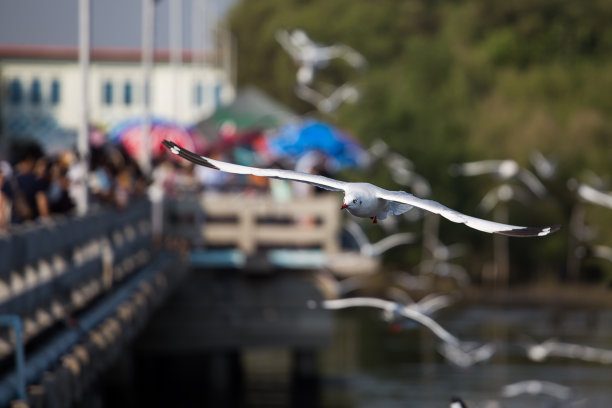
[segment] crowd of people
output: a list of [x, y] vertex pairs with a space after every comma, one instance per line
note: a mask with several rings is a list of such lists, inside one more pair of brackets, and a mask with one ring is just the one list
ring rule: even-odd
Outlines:
[[[110, 206], [121, 209], [129, 205], [130, 201], [148, 195], [154, 205], [154, 211], [157, 215], [155, 224], [160, 224], [162, 215], [160, 206], [164, 199], [175, 197], [183, 193], [205, 191], [209, 194], [231, 191], [238, 188], [245, 195], [268, 193], [277, 201], [286, 201], [316, 193], [310, 186], [300, 184], [292, 186], [286, 181], [250, 176], [239, 176], [193, 165], [170, 154], [154, 158], [152, 173], [147, 177], [141, 170], [137, 163], [120, 144], [107, 143], [91, 148], [87, 169], [83, 169], [73, 150], [65, 150], [56, 154], [45, 154], [39, 145], [31, 141], [13, 144], [8, 158], [0, 158], [0, 233], [6, 233], [26, 222], [45, 222], [60, 214], [72, 214], [77, 210], [77, 199], [86, 179], [89, 207]], [[278, 159], [269, 163], [267, 167], [289, 168], [310, 173], [328, 175], [325, 155], [315, 151], [305, 155], [295, 163]], [[210, 156], [220, 159], [255, 165], [253, 161], [254, 153], [233, 157], [236, 151], [243, 152], [247, 149], [219, 149], [208, 152]], [[155, 225], [157, 231], [162, 225]]]
[[[45, 155], [39, 145], [33, 142], [16, 143], [11, 147], [8, 159], [0, 158], [0, 233], [8, 233], [18, 225], [28, 222], [45, 222], [57, 215], [74, 213], [76, 209], [76, 190], [83, 182], [83, 173], [73, 150], [66, 150], [53, 155]], [[118, 147], [111, 143], [92, 150], [87, 173], [87, 180], [90, 202], [94, 205], [124, 207], [133, 199], [146, 194], [147, 184], [146, 179], [134, 161]]]

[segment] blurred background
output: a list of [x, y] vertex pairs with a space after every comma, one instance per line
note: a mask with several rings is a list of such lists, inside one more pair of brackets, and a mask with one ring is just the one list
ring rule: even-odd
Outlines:
[[[580, 3], [552, 0], [518, 1], [505, 4], [483, 0], [446, 1], [156, 0], [129, 1], [68, 0], [28, 1], [0, 4], [0, 231], [2, 316], [17, 316], [0, 335], [0, 405], [18, 401], [34, 406], [206, 406], [443, 407], [457, 394], [474, 407], [607, 406], [612, 396], [604, 379], [612, 361], [611, 303], [612, 250], [612, 182], [609, 163], [612, 152], [612, 5], [603, 0]], [[519, 239], [481, 233], [416, 209], [374, 224], [339, 212], [341, 197], [301, 185], [226, 174], [192, 166], [169, 155], [159, 143], [166, 138], [200, 154], [245, 165], [293, 169], [351, 181], [366, 181], [390, 190], [404, 190], [474, 216], [517, 225], [561, 225], [561, 230], [547, 237]], [[115, 352], [101, 352], [93, 334], [142, 287], [153, 281], [142, 305], [133, 299], [132, 317], [107, 325]], [[357, 297], [388, 300], [381, 310], [338, 310], [332, 301]], [[435, 319], [452, 338], [405, 320], [413, 312]], [[74, 348], [88, 345], [92, 341], [87, 359]], [[77, 360], [79, 370], [65, 362], [67, 354]], [[58, 365], [73, 371], [62, 378]]]

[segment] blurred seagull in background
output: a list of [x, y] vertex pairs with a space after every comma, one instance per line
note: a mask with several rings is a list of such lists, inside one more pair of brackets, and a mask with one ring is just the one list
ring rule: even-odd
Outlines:
[[505, 385], [502, 389], [501, 393], [503, 397], [510, 398], [525, 394], [534, 395], [546, 395], [561, 400], [566, 400], [570, 398], [572, 393], [571, 388], [559, 384], [547, 381], [531, 380], [522, 381]]
[[543, 179], [547, 180], [552, 178], [555, 174], [557, 169], [557, 164], [546, 157], [540, 152], [536, 150], [530, 156], [530, 161], [537, 174]]
[[297, 77], [298, 84], [305, 85], [312, 83], [314, 76], [316, 70], [325, 67], [332, 59], [339, 58], [343, 59], [354, 68], [359, 69], [363, 68], [367, 65], [364, 57], [359, 53], [350, 47], [340, 44], [325, 46], [320, 45], [311, 40], [307, 34], [302, 30], [296, 29], [290, 33], [282, 29], [277, 31], [275, 36], [277, 40], [299, 66]]
[[413, 320], [427, 328], [443, 342], [442, 348], [440, 350], [442, 355], [447, 357], [448, 361], [461, 367], [467, 367], [481, 361], [487, 360], [494, 354], [494, 346], [491, 344], [480, 345], [472, 342], [463, 342], [443, 328], [443, 327], [430, 317], [420, 312], [412, 305], [403, 305], [399, 303], [377, 298], [369, 297], [355, 297], [342, 299], [324, 300], [322, 304], [323, 309], [333, 310], [357, 307], [369, 307], [378, 308], [383, 310], [383, 317], [385, 321], [396, 321], [398, 316]]
[[447, 331], [434, 320], [428, 316], [421, 313], [414, 308], [394, 302], [382, 299], [369, 297], [355, 297], [351, 298], [326, 300], [322, 302], [323, 308], [331, 310], [358, 307], [370, 307], [382, 309], [387, 315], [385, 320], [390, 320], [394, 319], [396, 314], [413, 320], [423, 325], [433, 332], [443, 342], [452, 344], [453, 346], [460, 347], [461, 341], [456, 337]]
[[527, 351], [527, 355], [532, 361], [541, 362], [550, 356], [557, 357], [570, 358], [599, 363], [604, 364], [612, 364], [612, 350], [598, 348], [576, 344], [559, 342], [554, 339], [550, 339], [538, 344], [533, 344], [526, 346]]
[[373, 158], [382, 160], [386, 165], [394, 182], [398, 184], [410, 187], [415, 194], [422, 197], [428, 197], [431, 193], [431, 187], [428, 181], [421, 175], [414, 171], [414, 165], [412, 161], [406, 157], [396, 152], [390, 150], [389, 145], [380, 139], [375, 139], [368, 151]]
[[300, 84], [295, 88], [295, 92], [298, 97], [303, 100], [310, 103], [316, 107], [318, 111], [325, 114], [329, 114], [337, 110], [342, 103], [355, 103], [359, 98], [359, 91], [353, 86], [347, 83], [340, 86], [334, 89], [328, 97], [310, 87], [304, 84]]
[[377, 257], [379, 256], [388, 250], [397, 246], [414, 243], [416, 240], [416, 235], [411, 233], [398, 233], [388, 236], [373, 244], [370, 242], [362, 228], [358, 223], [351, 219], [346, 222], [345, 228], [358, 245], [361, 254], [371, 257]]
[[494, 344], [490, 343], [481, 344], [469, 342], [463, 342], [461, 347], [448, 343], [442, 343], [438, 348], [439, 353], [445, 357], [451, 363], [458, 367], [467, 368], [481, 362], [490, 360], [494, 354], [496, 349]]
[[516, 200], [525, 203], [529, 202], [529, 195], [526, 190], [516, 185], [512, 185], [505, 183], [494, 188], [487, 192], [477, 207], [480, 212], [487, 213], [494, 209], [500, 202], [504, 203], [512, 200]]
[[602, 206], [608, 208], [612, 209], [612, 194], [600, 191], [589, 185], [582, 183], [577, 182], [575, 179], [570, 179], [567, 184], [569, 189], [576, 192], [579, 197], [585, 201], [594, 204]]
[[408, 211], [415, 206], [440, 215], [453, 222], [465, 224], [469, 227], [485, 232], [521, 237], [544, 236], [558, 230], [560, 226], [528, 227], [504, 224], [468, 216], [432, 200], [422, 199], [403, 191], [390, 191], [368, 183], [354, 183], [341, 181], [322, 176], [281, 169], [264, 169], [232, 164], [200, 156], [181, 147], [173, 142], [165, 140], [163, 144], [170, 152], [196, 164], [222, 171], [238, 174], [245, 174], [307, 183], [326, 190], [344, 192], [344, 199], [341, 208], [358, 217], [370, 218], [374, 222], [385, 219], [388, 214], [398, 215]]
[[533, 173], [525, 169], [521, 168], [517, 162], [513, 160], [508, 159], [506, 160], [485, 160], [452, 165], [449, 172], [453, 175], [472, 176], [487, 174], [492, 174], [496, 175], [503, 180], [508, 180], [512, 178], [518, 179], [538, 197], [544, 197], [547, 191], [545, 187]]

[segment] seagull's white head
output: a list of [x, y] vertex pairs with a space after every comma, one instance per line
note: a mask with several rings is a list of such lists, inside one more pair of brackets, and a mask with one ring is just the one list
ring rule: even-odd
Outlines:
[[359, 208], [362, 204], [362, 200], [358, 197], [354, 195], [352, 195], [346, 194], [344, 198], [343, 203], [341, 207], [341, 209], [350, 209], [348, 210]]

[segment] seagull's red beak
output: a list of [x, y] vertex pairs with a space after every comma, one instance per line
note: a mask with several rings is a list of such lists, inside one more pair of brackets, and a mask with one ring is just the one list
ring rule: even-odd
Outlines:
[[343, 203], [340, 209], [342, 210], [348, 208], [348, 205], [345, 203]]

